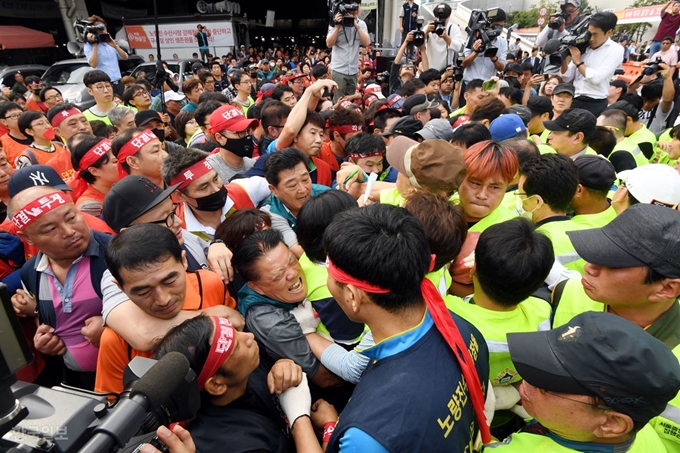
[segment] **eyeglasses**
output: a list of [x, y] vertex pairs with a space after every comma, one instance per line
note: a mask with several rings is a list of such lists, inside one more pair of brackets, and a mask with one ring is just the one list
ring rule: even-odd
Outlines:
[[63, 99], [63, 96], [60, 94], [56, 94], [45, 98], [46, 101], [50, 101], [50, 102], [54, 101], [58, 99]]
[[292, 81], [293, 84], [300, 85], [304, 85], [304, 80], [301, 78], [299, 78]]
[[516, 196], [527, 196], [527, 193], [523, 192], [521, 192], [518, 190], [517, 190], [512, 193]]
[[173, 209], [168, 215], [165, 219], [161, 220], [153, 221], [147, 223], [153, 224], [164, 225], [168, 228], [172, 228], [175, 222], [176, 212], [179, 206], [179, 203], [175, 202], [173, 202]]
[[29, 126], [32, 128], [39, 127], [51, 127], [51, 125], [49, 122], [45, 121], [39, 121], [41, 122], [33, 123]]
[[186, 124], [198, 125], [197, 121], [194, 119], [192, 119], [188, 121], [187, 120]]
[[566, 397], [550, 391], [542, 389], [539, 390], [543, 393], [547, 394], [563, 399], [578, 403], [587, 405], [592, 407], [595, 408], [606, 410], [611, 410], [611, 408], [607, 406], [604, 405], [587, 402], [581, 401]]
[[17, 114], [10, 115], [6, 115], [4, 119], [17, 120], [21, 115], [21, 113], [17, 113]]
[[113, 88], [111, 84], [103, 83], [102, 84], [94, 85], [93, 84], [92, 88], [98, 91], [101, 91], [112, 90]]
[[144, 97], [150, 96], [150, 93], [147, 91], [141, 91], [133, 94], [133, 97], [143, 96]]

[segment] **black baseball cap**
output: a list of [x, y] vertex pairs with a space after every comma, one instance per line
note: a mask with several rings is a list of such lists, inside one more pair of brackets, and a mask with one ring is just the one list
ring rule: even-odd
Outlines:
[[144, 110], [139, 112], [135, 114], [135, 123], [137, 127], [142, 127], [149, 123], [150, 121], [155, 120], [163, 122], [158, 112], [148, 109], [150, 110]]
[[667, 404], [677, 393], [680, 388], [680, 365], [668, 346], [628, 320], [610, 313], [589, 311], [578, 315], [566, 324], [553, 330], [524, 333], [508, 333], [507, 338], [510, 354], [518, 372], [526, 382], [540, 389], [559, 393], [594, 396], [602, 400], [607, 407], [630, 416], [633, 420], [645, 423], [663, 412]]
[[543, 96], [534, 96], [527, 101], [527, 106], [531, 112], [532, 117], [546, 113], [552, 112], [553, 108], [551, 100], [547, 97]]
[[553, 90], [552, 94], [555, 95], [563, 93], [567, 93], [571, 95], [573, 99], [574, 96], [575, 98], [575, 88], [572, 84], [568, 83], [561, 83], [556, 86]]
[[58, 190], [67, 191], [72, 190], [52, 167], [45, 165], [32, 165], [16, 170], [11, 176], [8, 183], [8, 193], [10, 197], [14, 197], [19, 193], [28, 188], [38, 186], [47, 186]]
[[440, 104], [437, 102], [430, 102], [424, 94], [417, 94], [407, 97], [403, 104], [403, 110], [406, 115], [412, 115], [430, 108], [438, 106]]
[[170, 196], [180, 184], [173, 185], [164, 190], [147, 178], [137, 175], [128, 175], [113, 186], [104, 199], [102, 214], [107, 224], [118, 234], [122, 228], [128, 227], [133, 221], [152, 209]]
[[638, 203], [628, 208], [602, 228], [566, 232], [579, 256], [589, 263], [610, 268], [649, 267], [666, 278], [680, 278], [680, 212], [665, 206], [642, 203]]
[[579, 171], [579, 175], [578, 180], [584, 187], [595, 190], [611, 190], [616, 178], [616, 174], [615, 169], [611, 162], [602, 156], [596, 155], [583, 155], [576, 158], [574, 162]]
[[423, 129], [423, 125], [421, 121], [416, 119], [411, 116], [406, 116], [395, 121], [389, 131], [383, 133], [379, 135], [383, 136], [387, 136], [398, 135], [404, 136], [410, 138], [414, 140], [417, 138], [416, 134]]
[[554, 120], [542, 122], [548, 130], [556, 132], [563, 131], [578, 132], [593, 131], [596, 129], [597, 121], [596, 117], [590, 112], [584, 109], [573, 108], [564, 110], [564, 112]]

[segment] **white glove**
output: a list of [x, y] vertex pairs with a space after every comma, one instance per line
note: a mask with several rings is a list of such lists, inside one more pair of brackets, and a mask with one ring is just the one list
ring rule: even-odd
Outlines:
[[320, 320], [315, 315], [312, 304], [309, 300], [305, 299], [298, 306], [291, 311], [292, 315], [295, 317], [303, 331], [303, 334], [315, 333]]
[[310, 415], [311, 405], [311, 395], [306, 375], [303, 371], [301, 381], [297, 386], [289, 388], [278, 396], [280, 405], [285, 414], [291, 428], [299, 417]]
[[495, 410], [495, 406], [496, 402], [495, 393], [492, 387], [491, 381], [489, 380], [487, 385], [487, 393], [485, 402], [484, 407], [484, 412], [486, 419], [486, 424], [490, 427], [494, 416]]
[[517, 389], [512, 385], [505, 386], [494, 386], [493, 391], [495, 395], [495, 410], [508, 410], [515, 406], [519, 402], [521, 398], [519, 393]]

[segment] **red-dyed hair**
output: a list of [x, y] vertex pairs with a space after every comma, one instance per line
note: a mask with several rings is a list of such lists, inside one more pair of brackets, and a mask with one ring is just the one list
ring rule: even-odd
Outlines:
[[519, 162], [514, 152], [507, 147], [495, 141], [483, 141], [473, 145], [466, 150], [464, 157], [467, 177], [473, 177], [482, 180], [499, 177], [507, 183], [511, 182], [515, 177], [519, 169]]

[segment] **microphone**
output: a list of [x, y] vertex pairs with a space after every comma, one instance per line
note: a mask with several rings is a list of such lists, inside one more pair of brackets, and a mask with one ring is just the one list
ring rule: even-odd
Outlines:
[[129, 399], [121, 400], [110, 413], [107, 419], [94, 430], [93, 436], [80, 451], [80, 453], [104, 453], [110, 451], [113, 447], [122, 448], [137, 431], [144, 421], [148, 411], [154, 409], [164, 403], [184, 380], [190, 369], [189, 360], [179, 352], [171, 352], [164, 356], [143, 376], [132, 387]]

